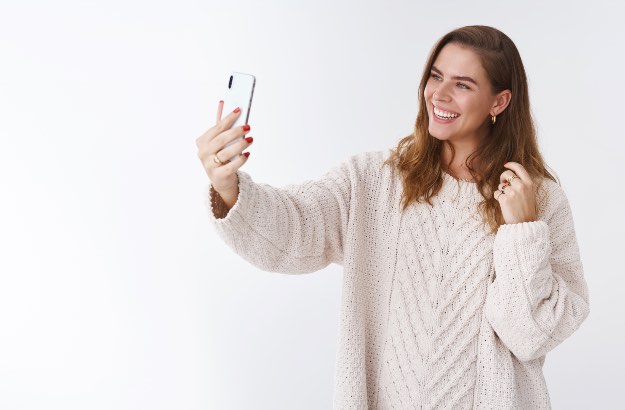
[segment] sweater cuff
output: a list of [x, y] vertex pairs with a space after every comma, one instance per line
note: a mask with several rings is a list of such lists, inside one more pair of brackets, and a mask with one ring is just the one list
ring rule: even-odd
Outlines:
[[494, 261], [497, 274], [501, 274], [505, 275], [519, 272], [523, 275], [523, 279], [529, 279], [549, 257], [551, 251], [549, 239], [550, 235], [548, 224], [544, 220], [500, 225], [493, 244]]
[[523, 241], [524, 239], [529, 240], [533, 240], [543, 238], [549, 234], [549, 226], [545, 221], [537, 220], [538, 221], [525, 222], [510, 224], [504, 224], [499, 227], [497, 234], [498, 239]]
[[205, 203], [208, 210], [209, 218], [211, 223], [220, 235], [225, 236], [231, 236], [234, 234], [243, 234], [248, 224], [245, 219], [251, 204], [250, 192], [252, 183], [250, 177], [247, 173], [237, 170], [239, 194], [235, 203], [221, 219], [216, 216], [221, 216], [225, 213], [227, 208], [222, 199], [217, 197], [218, 193], [212, 189], [212, 184], [209, 183], [206, 190], [206, 199]]

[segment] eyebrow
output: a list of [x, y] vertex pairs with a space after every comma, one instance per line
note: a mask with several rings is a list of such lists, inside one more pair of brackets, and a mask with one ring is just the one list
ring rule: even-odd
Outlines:
[[[453, 79], [460, 80], [470, 82], [478, 86], [478, 84], [475, 80], [470, 77], [466, 76], [455, 76], [451, 78]], [[442, 73], [436, 66], [432, 66], [431, 72], [432, 71], [442, 75]]]

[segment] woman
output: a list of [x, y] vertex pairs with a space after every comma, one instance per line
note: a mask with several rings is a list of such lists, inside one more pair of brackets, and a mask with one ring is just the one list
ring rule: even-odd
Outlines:
[[448, 33], [433, 47], [419, 86], [420, 107], [413, 133], [401, 140], [395, 150], [358, 153], [325, 174], [321, 179], [281, 188], [255, 183], [240, 167], [248, 160], [246, 154], [227, 164], [220, 161], [240, 153], [252, 143], [244, 140], [222, 150], [228, 142], [249, 132], [249, 127], [229, 129], [238, 115], [232, 112], [222, 119], [220, 103], [216, 125], [196, 140], [200, 158], [209, 176], [210, 218], [219, 235], [235, 252], [262, 270], [289, 273], [314, 272], [333, 262], [344, 266], [341, 325], [335, 377], [334, 408], [367, 409], [415, 408], [440, 409], [460, 408], [533, 409], [551, 408], [542, 368], [547, 353], [572, 334], [588, 316], [590, 306], [568, 198], [548, 170], [539, 152], [530, 112], [527, 82], [521, 58], [513, 42], [504, 33], [487, 26], [466, 26]]

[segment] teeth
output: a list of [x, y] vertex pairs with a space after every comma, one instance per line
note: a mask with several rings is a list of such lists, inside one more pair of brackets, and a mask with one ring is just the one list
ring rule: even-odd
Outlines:
[[458, 114], [454, 114], [439, 110], [437, 107], [434, 107], [434, 112], [437, 116], [445, 118], [455, 118], [459, 116]]

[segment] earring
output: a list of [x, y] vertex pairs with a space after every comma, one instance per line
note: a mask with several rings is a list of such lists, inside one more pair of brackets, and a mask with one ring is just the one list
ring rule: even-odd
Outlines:
[[491, 123], [494, 124], [495, 124], [496, 120], [496, 115], [493, 115], [491, 118]]

